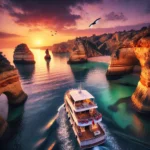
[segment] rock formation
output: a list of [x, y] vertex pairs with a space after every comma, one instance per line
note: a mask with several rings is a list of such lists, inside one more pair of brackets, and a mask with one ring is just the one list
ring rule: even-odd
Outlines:
[[85, 53], [84, 46], [82, 42], [80, 40], [76, 39], [75, 44], [74, 50], [70, 53], [70, 57], [68, 61], [68, 63], [83, 63], [87, 62], [87, 57]]
[[25, 64], [34, 64], [35, 62], [33, 53], [32, 53], [26, 44], [22, 44], [18, 45], [15, 49], [13, 59], [14, 57], [14, 63]]
[[49, 48], [51, 49], [53, 53], [63, 53], [70, 52], [74, 46], [74, 40], [68, 40], [67, 42], [63, 42], [61, 43], [55, 44]]
[[101, 56], [101, 54], [97, 51], [96, 51], [97, 49], [95, 45], [91, 42], [86, 39], [76, 38], [75, 42], [74, 46], [75, 44], [75, 47], [73, 49], [70, 53], [70, 57], [68, 63], [82, 63], [87, 62], [87, 58], [90, 57], [97, 56]]
[[[17, 105], [25, 101], [27, 97], [27, 96], [23, 91], [21, 87], [21, 85], [19, 79], [18, 71], [11, 65], [10, 64], [8, 60], [0, 53], [0, 96], [2, 93], [6, 95], [8, 99], [8, 103], [13, 105]], [[7, 122], [1, 117], [0, 118], [0, 137], [3, 134], [7, 126]]]
[[147, 47], [136, 47], [134, 50], [136, 57], [139, 59], [141, 66], [142, 69], [141, 70], [140, 81], [139, 81], [136, 89], [132, 96], [132, 101], [136, 109], [141, 112], [146, 113], [150, 113], [150, 39], [149, 41], [149, 45], [148, 49]]
[[132, 72], [134, 68], [134, 66], [139, 64], [139, 62], [135, 55], [133, 48], [121, 48], [123, 49], [119, 49], [114, 52], [111, 57], [111, 62], [109, 66], [106, 74], [108, 79], [115, 79], [121, 76]]
[[[150, 27], [148, 28], [144, 28], [139, 31], [135, 34], [135, 31], [133, 31], [133, 36], [126, 37], [122, 42], [120, 40], [118, 47], [120, 46], [120, 49], [116, 50], [112, 55], [112, 59], [106, 74], [108, 78], [120, 75], [123, 75], [127, 73], [132, 72], [133, 68], [136, 64], [140, 64], [141, 68], [141, 70], [140, 81], [139, 81], [136, 89], [131, 98], [134, 106], [138, 111], [146, 113], [150, 113]], [[121, 47], [125, 47], [126, 48], [121, 48]], [[128, 34], [131, 35], [131, 34], [132, 33]]]
[[50, 53], [49, 55], [49, 51], [50, 50], [46, 49], [45, 54], [46, 54], [44, 58], [47, 60], [50, 60], [51, 58]]

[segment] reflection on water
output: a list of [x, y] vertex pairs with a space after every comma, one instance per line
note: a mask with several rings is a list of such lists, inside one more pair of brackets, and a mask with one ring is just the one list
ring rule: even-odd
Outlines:
[[[23, 111], [20, 110], [9, 112], [8, 120], [12, 120], [15, 118], [22, 112], [21, 118], [17, 124], [14, 124], [18, 130], [15, 131], [15, 136], [8, 141], [6, 140], [0, 145], [0, 149], [4, 148], [9, 150], [13, 149], [18, 150], [36, 149], [41, 150], [52, 148], [55, 150], [80, 150], [71, 127], [65, 113], [61, 112], [57, 119], [57, 110], [63, 102], [64, 93], [69, 89], [78, 87], [80, 82], [82, 83], [82, 87], [86, 89], [94, 95], [99, 110], [103, 115], [103, 124], [107, 137], [106, 143], [104, 145], [93, 148], [93, 150], [128, 150], [126, 149], [134, 150], [137, 146], [139, 150], [146, 150], [150, 147], [149, 143], [150, 139], [150, 121], [149, 119], [138, 114], [130, 107], [130, 97], [134, 91], [139, 78], [137, 75], [128, 75], [118, 80], [110, 81], [107, 80], [105, 75], [108, 65], [104, 63], [97, 63], [91, 62], [84, 64], [67, 65], [68, 54], [50, 54], [52, 58], [49, 63], [45, 62], [44, 55], [45, 57], [45, 51], [37, 50], [32, 49], [37, 63], [32, 67], [28, 69], [18, 68], [21, 79], [22, 86], [25, 92], [28, 93], [28, 99], [25, 104]], [[12, 63], [13, 51], [7, 49], [4, 53]]]
[[7, 149], [7, 145], [5, 143], [6, 141], [10, 141], [15, 138], [20, 131], [21, 131], [22, 127], [22, 125], [23, 121], [22, 121], [24, 110], [24, 104], [20, 104], [22, 105], [16, 107], [12, 106], [9, 106], [8, 117], [7, 116], [8, 127], [6, 131], [4, 137], [3, 135], [3, 139], [0, 139], [0, 148], [3, 149]]
[[1, 94], [0, 97], [0, 116], [1, 116], [5, 119], [7, 119], [8, 115], [8, 102], [7, 98], [5, 94]]
[[15, 65], [18, 70], [21, 77], [26, 80], [27, 79], [32, 79], [33, 75], [35, 71], [35, 65], [33, 64], [23, 65], [25, 64], [15, 64]]
[[80, 69], [80, 65], [74, 64], [72, 65], [70, 65], [71, 70], [73, 74], [75, 81], [76, 82], [82, 82], [80, 81], [84, 82], [85, 82], [85, 81], [90, 70], [88, 70], [90, 69], [85, 66], [87, 65], [85, 65], [81, 68]]
[[49, 73], [50, 69], [50, 59], [45, 59], [47, 68], [47, 72]]

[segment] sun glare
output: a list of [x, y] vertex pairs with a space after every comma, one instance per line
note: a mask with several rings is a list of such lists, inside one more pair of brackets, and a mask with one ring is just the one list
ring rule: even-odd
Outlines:
[[39, 39], [35, 41], [36, 46], [37, 45], [41, 45], [42, 43], [43, 42]]

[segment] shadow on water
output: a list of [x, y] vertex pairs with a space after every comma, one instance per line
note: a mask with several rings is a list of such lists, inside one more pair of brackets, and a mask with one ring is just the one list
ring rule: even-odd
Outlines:
[[53, 53], [53, 56], [56, 58], [68, 58], [69, 57], [69, 53]]
[[104, 63], [100, 63], [88, 62], [89, 63], [79, 64], [81, 65], [77, 64], [71, 64], [70, 67], [73, 75], [76, 82], [81, 82], [79, 81], [85, 82], [89, 73], [94, 71], [95, 70], [100, 68], [105, 71], [108, 66], [108, 65]]
[[21, 77], [25, 79], [32, 79], [32, 77], [35, 71], [35, 65], [33, 64], [24, 65], [20, 64], [15, 64], [15, 65], [18, 70]]
[[16, 107], [12, 106], [9, 106], [8, 116], [7, 120], [8, 124], [8, 127], [5, 133], [1, 139], [0, 140], [0, 149], [6, 149], [7, 147], [7, 143], [12, 139], [20, 132], [22, 124], [22, 120], [24, 111], [24, 104], [22, 104]]
[[70, 65], [71, 70], [73, 75], [76, 82], [81, 82], [79, 81], [85, 82], [87, 76], [90, 70], [90, 69], [85, 66], [80, 67], [82, 66], [78, 67], [78, 65], [74, 64], [75, 65]]
[[[131, 104], [131, 102], [130, 97], [126, 97], [128, 98], [121, 98], [112, 105], [108, 106], [108, 110], [109, 109], [114, 112], [117, 112], [118, 110], [118, 105], [124, 103], [128, 104], [126, 105]], [[128, 108], [128, 107], [127, 106], [127, 108]]]

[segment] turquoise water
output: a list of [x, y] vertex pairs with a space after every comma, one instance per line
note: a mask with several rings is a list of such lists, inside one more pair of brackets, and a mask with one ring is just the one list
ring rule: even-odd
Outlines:
[[[129, 98], [135, 90], [137, 82], [139, 81], [139, 77], [136, 75], [128, 75], [118, 80], [108, 81], [105, 76], [108, 65], [109, 64], [90, 62], [86, 64], [74, 65], [67, 65], [68, 54], [52, 54], [52, 59], [49, 63], [44, 60], [45, 51], [37, 50], [32, 50], [35, 56], [36, 64], [27, 66], [21, 65], [16, 66], [18, 69], [23, 90], [28, 94], [28, 98], [24, 105], [22, 105], [16, 108], [10, 108], [8, 113], [3, 111], [4, 116], [9, 115], [6, 117], [9, 124], [9, 130], [5, 138], [0, 143], [0, 150], [34, 150], [32, 149], [41, 150], [78, 150], [79, 147], [69, 122], [63, 109], [62, 108], [58, 114], [58, 109], [63, 103], [64, 92], [71, 88], [77, 88], [81, 82], [82, 83], [82, 87], [86, 89], [95, 96], [96, 100], [95, 100], [99, 107], [99, 111], [103, 114], [102, 126], [104, 127], [107, 137], [105, 144], [92, 148], [94, 150], [145, 150], [150, 149], [150, 121], [148, 118], [137, 113], [131, 107]], [[12, 64], [13, 50], [9, 49], [3, 51], [6, 56]], [[3, 94], [0, 98], [1, 109], [4, 108], [8, 109], [6, 103], [6, 98]]]

